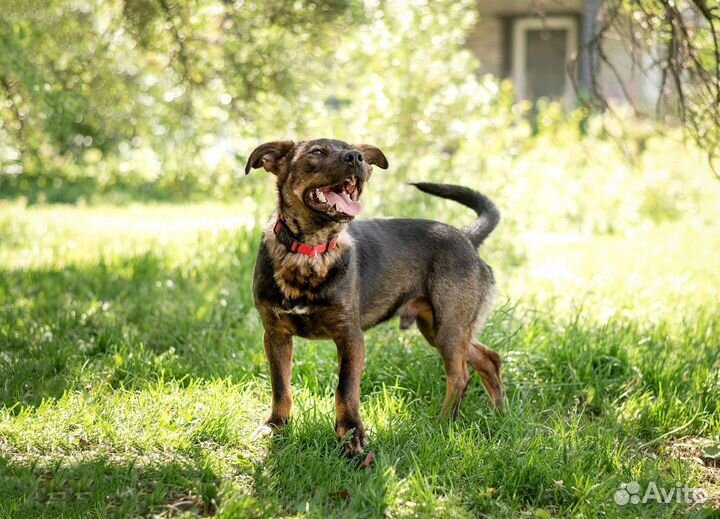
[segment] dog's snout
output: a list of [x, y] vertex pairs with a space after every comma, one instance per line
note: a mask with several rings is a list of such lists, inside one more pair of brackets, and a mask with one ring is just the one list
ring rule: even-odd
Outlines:
[[357, 151], [347, 151], [343, 156], [343, 160], [347, 162], [347, 163], [351, 165], [356, 166], [360, 165], [363, 161], [363, 157], [361, 153]]

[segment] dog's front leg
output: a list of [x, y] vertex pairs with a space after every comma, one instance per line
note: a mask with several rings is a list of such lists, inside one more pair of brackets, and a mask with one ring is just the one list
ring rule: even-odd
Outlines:
[[277, 430], [286, 423], [290, 416], [292, 406], [291, 381], [293, 347], [292, 336], [284, 333], [271, 333], [266, 331], [264, 337], [264, 345], [266, 356], [269, 362], [272, 391], [272, 412], [266, 423]]
[[365, 443], [365, 432], [360, 417], [359, 407], [360, 403], [360, 383], [365, 361], [364, 340], [362, 331], [358, 329], [348, 331], [335, 339], [338, 351], [339, 365], [339, 379], [336, 394], [336, 432], [339, 438], [345, 440], [344, 451], [349, 457], [362, 452]]

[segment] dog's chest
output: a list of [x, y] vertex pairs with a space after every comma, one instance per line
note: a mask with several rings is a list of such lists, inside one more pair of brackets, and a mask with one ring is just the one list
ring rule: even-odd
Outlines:
[[278, 318], [282, 319], [292, 331], [294, 335], [301, 337], [315, 339], [329, 338], [335, 335], [334, 330], [337, 325], [344, 320], [337, 312], [330, 308], [324, 308], [309, 304], [296, 304], [290, 303], [286, 300], [283, 305], [275, 308], [275, 312]]
[[306, 315], [311, 313], [311, 308], [307, 306], [297, 306], [287, 309], [281, 309], [280, 312], [289, 315]]
[[[286, 299], [294, 299], [302, 297], [312, 300], [316, 298], [318, 292], [326, 282], [326, 278], [328, 271], [328, 266], [319, 261], [314, 263], [303, 258], [296, 259], [292, 256], [289, 260], [283, 261], [276, 261], [274, 267], [274, 278], [278, 286]], [[304, 308], [299, 305], [294, 308]]]
[[[264, 254], [261, 250], [261, 261], [256, 268], [256, 277], [255, 281], [256, 299], [275, 315], [294, 335], [309, 338], [327, 338], [335, 336], [334, 332], [351, 318], [351, 312], [346, 311], [350, 305], [346, 296], [352, 292], [346, 286], [353, 280], [346, 277], [350, 257], [347, 252], [348, 244], [340, 240], [338, 246], [332, 251], [321, 256], [313, 257], [290, 253], [274, 239], [267, 236], [264, 245], [267, 252], [266, 261], [262, 261]], [[344, 281], [338, 285], [339, 279]]]
[[[271, 256], [272, 268], [274, 281], [285, 299], [289, 301], [302, 299], [311, 301], [317, 299], [319, 294], [326, 282], [333, 265], [329, 258], [315, 257], [309, 257], [298, 254], [291, 254], [274, 246]], [[292, 310], [302, 313], [304, 306], [300, 304], [293, 304]]]
[[290, 300], [304, 299], [311, 301], [322, 298], [321, 294], [328, 282], [336, 278], [342, 270], [346, 269], [349, 259], [348, 252], [351, 246], [351, 239], [346, 232], [342, 232], [339, 237], [335, 248], [318, 256], [309, 256], [302, 254], [289, 252], [285, 246], [278, 241], [273, 234], [266, 230], [264, 243], [272, 269], [272, 278], [285, 299]]

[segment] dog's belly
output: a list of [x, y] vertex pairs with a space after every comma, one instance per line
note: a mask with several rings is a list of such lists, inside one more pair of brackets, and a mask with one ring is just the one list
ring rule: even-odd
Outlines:
[[327, 326], [324, 320], [309, 309], [303, 309], [299, 312], [284, 311], [279, 314], [281, 316], [295, 336], [310, 339], [329, 339], [333, 337], [332, 329]]
[[349, 231], [355, 242], [357, 254], [358, 281], [360, 292], [360, 319], [363, 330], [398, 315], [410, 321], [411, 314], [418, 314], [429, 305], [429, 293], [432, 280], [437, 278], [437, 268], [450, 269], [458, 276], [468, 275], [476, 269], [479, 259], [474, 248], [460, 230], [442, 223], [426, 220], [404, 219], [367, 219], [350, 223]]
[[352, 329], [355, 319], [352, 312], [335, 305], [320, 304], [316, 305], [310, 304], [298, 304], [290, 306], [285, 305], [277, 307], [273, 310], [282, 323], [282, 326], [290, 331], [292, 335], [309, 339], [332, 339], [346, 335], [348, 329]]
[[417, 300], [427, 300], [418, 289], [399, 293], [385, 293], [378, 297], [367, 300], [365, 305], [361, 308], [360, 313], [361, 329], [366, 330], [404, 313], [404, 309]]
[[[298, 306], [291, 309], [278, 308], [276, 311], [277, 315], [294, 336], [310, 339], [331, 339], [338, 335], [338, 330], [347, 329], [349, 323], [354, 320], [350, 312], [340, 315], [336, 312], [319, 311], [312, 307]], [[412, 306], [414, 301], [423, 298], [416, 298], [411, 295], [400, 295], [394, 300], [376, 300], [373, 305], [364, 311], [360, 310], [360, 320], [361, 328], [365, 330], [399, 315], [407, 313], [404, 309]]]
[[380, 323], [388, 320], [402, 313], [402, 309], [411, 301], [426, 296], [427, 264], [415, 261], [406, 261], [382, 265], [378, 264], [373, 267], [373, 273], [360, 278], [360, 295], [359, 308], [361, 328], [366, 330]]

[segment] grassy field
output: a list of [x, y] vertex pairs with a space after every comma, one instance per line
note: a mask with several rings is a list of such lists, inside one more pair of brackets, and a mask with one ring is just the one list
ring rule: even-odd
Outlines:
[[[269, 385], [261, 340], [262, 328], [251, 302], [250, 280], [264, 209], [218, 204], [30, 208], [11, 202], [0, 207], [0, 517], [253, 517], [278, 516], [339, 517], [717, 517], [720, 513], [720, 270], [720, 226], [712, 222], [677, 221], [614, 236], [531, 233], [504, 237], [502, 225], [493, 238], [518, 245], [512, 260], [490, 242], [485, 256], [496, 269], [502, 298], [481, 338], [504, 357], [508, 410], [503, 416], [492, 412], [478, 376], [473, 378], [458, 421], [449, 424], [438, 419], [445, 386], [440, 359], [416, 331], [401, 332], [394, 320], [367, 333], [367, 363], [362, 385], [362, 411], [376, 463], [364, 470], [342, 458], [332, 431], [337, 360], [332, 343], [297, 340], [294, 372], [295, 420], [276, 437], [251, 442], [250, 435], [268, 413]], [[684, 485], [708, 492], [705, 504], [683, 502], [619, 504], [613, 499], [623, 483], [639, 482], [641, 498], [653, 483], [664, 492]]]

